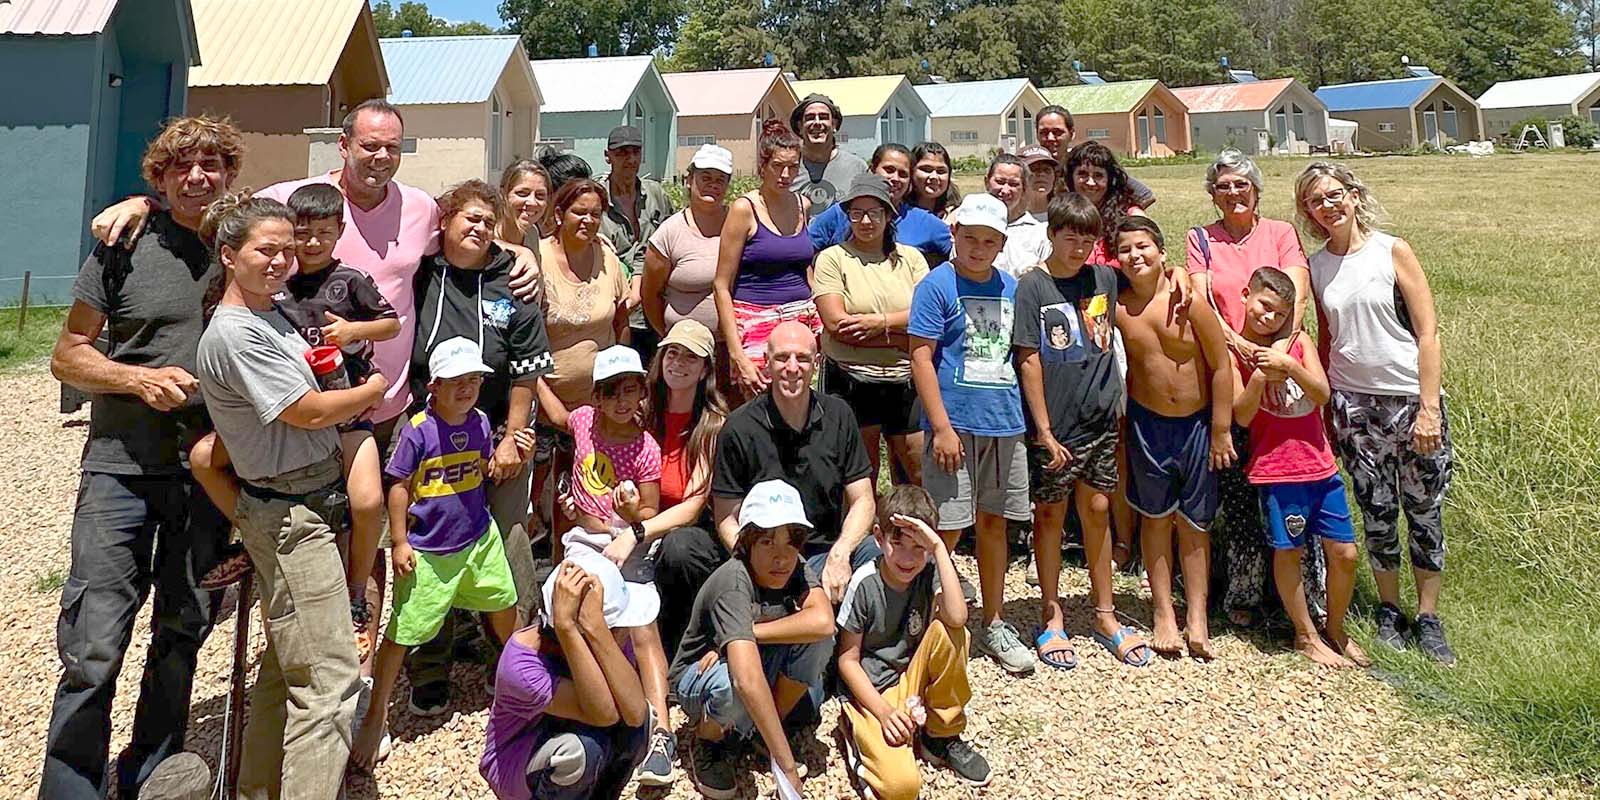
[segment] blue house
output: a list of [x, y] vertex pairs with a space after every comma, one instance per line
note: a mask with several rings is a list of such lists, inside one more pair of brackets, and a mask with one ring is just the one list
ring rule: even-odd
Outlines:
[[653, 55], [534, 60], [531, 65], [543, 100], [539, 120], [540, 142], [575, 153], [587, 161], [597, 176], [610, 172], [603, 155], [609, 131], [618, 125], [631, 125], [641, 130], [643, 141], [640, 175], [669, 181], [675, 173], [678, 107], [655, 64]]
[[1481, 111], [1476, 101], [1452, 82], [1421, 66], [1408, 66], [1406, 78], [1323, 86], [1314, 93], [1326, 105], [1330, 115], [1358, 124], [1362, 149], [1378, 151], [1400, 151], [1428, 145], [1433, 147], [1484, 139], [1484, 129]]
[[13, 0], [0, 4], [0, 204], [9, 210], [0, 217], [0, 241], [6, 244], [0, 260], [0, 304], [12, 304], [19, 296], [23, 272], [33, 272], [32, 294], [35, 303], [67, 299], [76, 272], [93, 245], [86, 224], [96, 211], [122, 196], [146, 190], [139, 170], [144, 149], [164, 119], [185, 112], [188, 67], [200, 64], [189, 0]]

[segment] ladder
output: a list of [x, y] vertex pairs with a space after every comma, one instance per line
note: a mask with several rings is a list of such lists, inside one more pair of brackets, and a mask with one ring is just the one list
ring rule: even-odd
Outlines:
[[[1537, 126], [1528, 123], [1522, 130], [1517, 141], [1511, 149], [1515, 152], [1521, 152], [1531, 145], [1548, 149], [1548, 145], [1544, 136]], [[1533, 138], [1530, 142], [1530, 133]]]

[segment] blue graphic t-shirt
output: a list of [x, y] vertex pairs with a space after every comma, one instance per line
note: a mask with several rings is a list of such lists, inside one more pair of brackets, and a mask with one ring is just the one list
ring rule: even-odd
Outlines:
[[[1011, 337], [1015, 312], [1016, 278], [1002, 271], [992, 269], [990, 279], [979, 283], [960, 276], [951, 262], [933, 269], [915, 288], [908, 326], [910, 335], [935, 341], [934, 359], [943, 402], [954, 430], [981, 436], [1010, 436], [1023, 434], [1025, 427], [1019, 384], [1011, 357]], [[924, 415], [924, 430], [931, 430]]]

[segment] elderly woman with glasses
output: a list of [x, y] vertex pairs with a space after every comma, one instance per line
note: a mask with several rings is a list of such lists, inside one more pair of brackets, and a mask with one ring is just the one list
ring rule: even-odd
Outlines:
[[[1295, 228], [1290, 222], [1262, 217], [1258, 210], [1264, 183], [1259, 169], [1250, 158], [1234, 148], [1221, 151], [1205, 173], [1205, 188], [1219, 212], [1217, 221], [1191, 229], [1187, 235], [1187, 268], [1197, 302], [1205, 301], [1220, 319], [1234, 357], [1252, 361], [1257, 347], [1241, 336], [1245, 318], [1245, 289], [1256, 268], [1267, 266], [1277, 267], [1290, 277], [1296, 288], [1292, 326], [1300, 328], [1311, 286], [1308, 262]], [[1216, 544], [1223, 557], [1221, 567], [1228, 580], [1221, 604], [1234, 625], [1251, 626], [1259, 619], [1260, 606], [1268, 594], [1267, 549], [1258, 493], [1246, 480], [1242, 466], [1236, 466], [1221, 474], [1222, 510], [1225, 521]], [[1311, 546], [1303, 560], [1308, 599], [1315, 613], [1320, 615], [1325, 591], [1324, 568], [1319, 547]], [[1248, 435], [1236, 425], [1234, 435], [1240, 465], [1247, 463]]]

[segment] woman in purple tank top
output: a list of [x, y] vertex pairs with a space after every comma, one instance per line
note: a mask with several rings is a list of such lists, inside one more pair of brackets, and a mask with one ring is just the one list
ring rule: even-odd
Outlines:
[[809, 272], [815, 250], [806, 231], [806, 201], [789, 189], [799, 167], [799, 139], [779, 121], [768, 121], [758, 144], [758, 172], [762, 184], [733, 203], [722, 231], [714, 293], [723, 341], [728, 342], [732, 376], [745, 400], [764, 390], [769, 380], [764, 372], [766, 340], [777, 323], [787, 320], [799, 320], [820, 334], [821, 322], [811, 298]]

